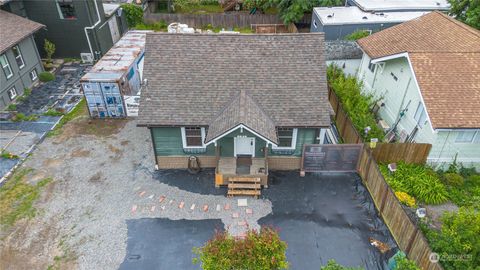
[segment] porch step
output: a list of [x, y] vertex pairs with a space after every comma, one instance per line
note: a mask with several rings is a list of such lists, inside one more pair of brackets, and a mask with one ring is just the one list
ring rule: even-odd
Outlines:
[[228, 190], [227, 194], [229, 197], [241, 195], [248, 196], [255, 196], [256, 199], [261, 193], [261, 179], [258, 177], [229, 177]]
[[228, 193], [226, 193], [230, 196], [255, 196], [256, 198], [261, 195], [261, 194], [260, 190], [228, 190]]

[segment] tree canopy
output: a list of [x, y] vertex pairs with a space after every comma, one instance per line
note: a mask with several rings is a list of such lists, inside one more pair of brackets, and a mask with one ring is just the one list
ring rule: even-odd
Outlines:
[[480, 0], [448, 0], [451, 6], [450, 14], [455, 16], [456, 19], [465, 23], [477, 29], [480, 29]]

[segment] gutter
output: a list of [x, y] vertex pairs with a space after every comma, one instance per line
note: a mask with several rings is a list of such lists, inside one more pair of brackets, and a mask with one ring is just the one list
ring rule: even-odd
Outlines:
[[92, 30], [96, 27], [101, 23], [101, 19], [98, 7], [97, 1], [95, 0], [93, 0], [96, 10], [98, 20], [91, 26], [87, 27], [84, 28], [85, 33], [89, 47], [90, 51], [92, 55], [92, 57], [95, 57], [95, 55], [93, 51], [89, 36], [87, 30]]

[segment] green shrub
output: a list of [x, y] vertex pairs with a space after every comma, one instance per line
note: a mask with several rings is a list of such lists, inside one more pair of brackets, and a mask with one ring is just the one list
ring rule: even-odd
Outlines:
[[477, 173], [476, 168], [474, 167], [468, 167], [470, 168], [465, 167], [462, 165], [459, 170], [459, 173], [462, 177], [467, 178], [473, 175], [476, 175]]
[[8, 105], [6, 109], [8, 111], [15, 111], [17, 109], [17, 105], [12, 103]]
[[12, 121], [16, 122], [25, 121], [34, 121], [38, 120], [38, 115], [34, 114], [26, 116], [25, 114], [21, 113], [17, 113], [12, 119]]
[[358, 30], [344, 37], [345, 40], [355, 41], [362, 38], [370, 35], [370, 32], [367, 30]]
[[454, 186], [461, 186], [464, 184], [464, 180], [462, 176], [456, 173], [445, 173], [443, 176], [444, 181], [447, 185]]
[[18, 159], [19, 157], [20, 156], [11, 153], [5, 150], [2, 150], [0, 153], [0, 157], [1, 157], [5, 159]]
[[258, 232], [254, 230], [248, 231], [244, 239], [237, 239], [229, 235], [228, 232], [217, 232], [212, 239], [207, 242], [203, 247], [192, 249], [196, 256], [193, 260], [193, 264], [201, 263], [202, 269], [206, 270], [235, 269], [264, 270], [262, 269], [288, 269], [288, 263], [285, 255], [287, 244], [279, 238], [277, 231], [271, 228], [265, 227]]
[[458, 206], [463, 206], [472, 207], [480, 211], [480, 175], [476, 174], [468, 177], [464, 180], [464, 185], [459, 187], [457, 186], [448, 186], [448, 195], [451, 201]]
[[400, 161], [397, 165], [397, 169], [394, 173], [390, 173], [386, 165], [381, 165], [380, 169], [386, 180], [393, 190], [405, 192], [415, 197], [419, 201], [429, 204], [439, 204], [447, 201], [448, 196], [446, 187], [443, 184], [434, 170], [429, 167], [413, 164], [407, 164]]
[[328, 261], [327, 265], [321, 267], [320, 269], [323, 270], [361, 270], [364, 268], [360, 268], [346, 267], [339, 264], [334, 260], [333, 259]]
[[39, 77], [40, 81], [45, 82], [53, 81], [55, 79], [55, 75], [49, 72], [41, 72], [39, 75]]
[[56, 48], [55, 44], [46, 39], [44, 39], [44, 49], [46, 53], [47, 57], [47, 63], [51, 63], [53, 54], [55, 53], [56, 49]]
[[421, 270], [413, 260], [410, 260], [403, 255], [404, 256], [399, 256], [395, 258], [396, 263], [396, 267], [392, 270]]
[[[374, 102], [372, 95], [365, 95], [361, 94], [361, 90], [362, 84], [356, 80], [356, 78], [352, 76], [345, 76], [344, 72], [338, 67], [334, 65], [330, 65], [327, 69], [327, 76], [329, 85], [337, 95], [341, 103], [343, 108], [351, 120], [354, 126], [360, 135], [365, 140], [369, 140], [372, 138], [378, 138], [380, 141], [384, 136], [384, 132], [377, 126], [374, 115], [371, 111], [371, 106]], [[366, 136], [364, 129], [369, 126], [371, 129]]]
[[471, 208], [461, 207], [457, 213], [451, 212], [445, 212], [441, 219], [442, 226], [440, 231], [423, 228], [427, 238], [433, 251], [439, 254], [440, 258], [440, 262], [445, 270], [468, 269], [477, 269], [480, 264], [480, 213]]
[[122, 4], [121, 7], [125, 13], [126, 19], [127, 19], [127, 23], [129, 27], [134, 27], [139, 24], [143, 23], [143, 10], [140, 6], [133, 4]]

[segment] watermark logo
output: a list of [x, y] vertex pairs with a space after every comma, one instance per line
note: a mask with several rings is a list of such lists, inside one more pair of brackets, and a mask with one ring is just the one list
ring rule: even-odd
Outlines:
[[429, 257], [429, 260], [433, 263], [438, 263], [440, 261], [440, 257], [438, 253], [431, 253]]

